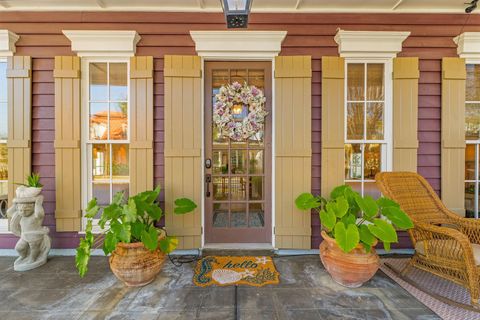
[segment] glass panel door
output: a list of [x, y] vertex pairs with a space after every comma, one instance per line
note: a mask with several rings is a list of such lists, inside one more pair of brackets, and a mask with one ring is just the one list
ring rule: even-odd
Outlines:
[[[271, 243], [271, 237], [271, 191], [271, 125], [270, 121], [271, 89], [271, 63], [265, 62], [207, 62], [205, 67], [206, 71], [205, 96], [205, 149], [206, 217], [205, 221], [206, 233], [206, 243]], [[265, 107], [269, 113], [266, 118], [264, 129], [259, 131], [247, 138], [238, 140], [231, 139], [213, 123], [213, 111], [217, 96], [221, 87], [235, 82], [254, 86], [263, 91], [267, 99]], [[247, 105], [234, 105], [231, 110], [235, 123], [241, 123], [250, 112]]]

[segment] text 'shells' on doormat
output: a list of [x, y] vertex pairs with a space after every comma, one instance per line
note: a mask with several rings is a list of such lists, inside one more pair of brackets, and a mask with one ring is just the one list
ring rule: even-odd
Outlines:
[[279, 274], [276, 269], [271, 257], [259, 256], [208, 256], [198, 261], [195, 268], [194, 281], [195, 285], [203, 287], [213, 285], [223, 286], [239, 284], [237, 285], [263, 286], [269, 284], [279, 284]]

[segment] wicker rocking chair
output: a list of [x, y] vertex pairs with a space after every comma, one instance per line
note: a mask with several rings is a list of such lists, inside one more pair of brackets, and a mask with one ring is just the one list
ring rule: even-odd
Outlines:
[[[383, 194], [399, 203], [402, 209], [407, 213], [414, 223], [414, 228], [409, 230], [409, 234], [415, 249], [415, 253], [406, 268], [399, 273], [404, 277], [411, 267], [415, 267], [456, 283], [468, 289], [470, 293], [471, 307], [479, 308], [480, 282], [480, 221], [460, 217], [446, 208], [427, 181], [421, 176], [415, 173], [405, 172], [383, 172], [376, 175], [376, 183]], [[445, 301], [458, 305], [458, 303], [445, 297], [440, 297]]]

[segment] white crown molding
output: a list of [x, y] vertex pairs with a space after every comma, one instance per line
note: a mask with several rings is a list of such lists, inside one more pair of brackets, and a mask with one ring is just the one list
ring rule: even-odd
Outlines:
[[338, 50], [341, 57], [384, 58], [394, 58], [398, 53], [402, 51], [402, 42], [411, 34], [409, 32], [372, 31], [347, 31], [339, 29], [334, 39], [338, 46]]
[[79, 57], [89, 57], [106, 56], [110, 57], [115, 56], [134, 56], [136, 51], [136, 45], [141, 38], [136, 31], [84, 30], [63, 30], [62, 32], [71, 42], [72, 51], [76, 52]]
[[3, 29], [4, 30], [0, 30], [0, 56], [13, 56], [16, 51], [16, 48], [15, 43], [18, 41], [19, 37], [18, 35], [10, 31]]
[[271, 59], [279, 54], [281, 50], [281, 45], [287, 33], [286, 31], [190, 31], [190, 35], [195, 43], [195, 47], [198, 55], [207, 59], [214, 59], [239, 58], [252, 59]]
[[465, 32], [457, 36], [453, 40], [457, 46], [457, 53], [461, 58], [465, 58], [469, 60], [480, 60], [480, 32]]

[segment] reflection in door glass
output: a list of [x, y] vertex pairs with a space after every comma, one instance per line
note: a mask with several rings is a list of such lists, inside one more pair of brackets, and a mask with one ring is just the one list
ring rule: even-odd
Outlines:
[[216, 200], [228, 200], [229, 190], [228, 178], [220, 177], [213, 179], [213, 199]]
[[246, 203], [232, 203], [231, 206], [231, 227], [234, 228], [243, 227], [247, 227], [247, 212]]
[[264, 227], [265, 223], [264, 218], [264, 204], [262, 203], [250, 203], [249, 206], [249, 227]]
[[227, 203], [215, 203], [213, 207], [213, 226], [216, 227], [228, 227], [229, 223], [229, 204]]

